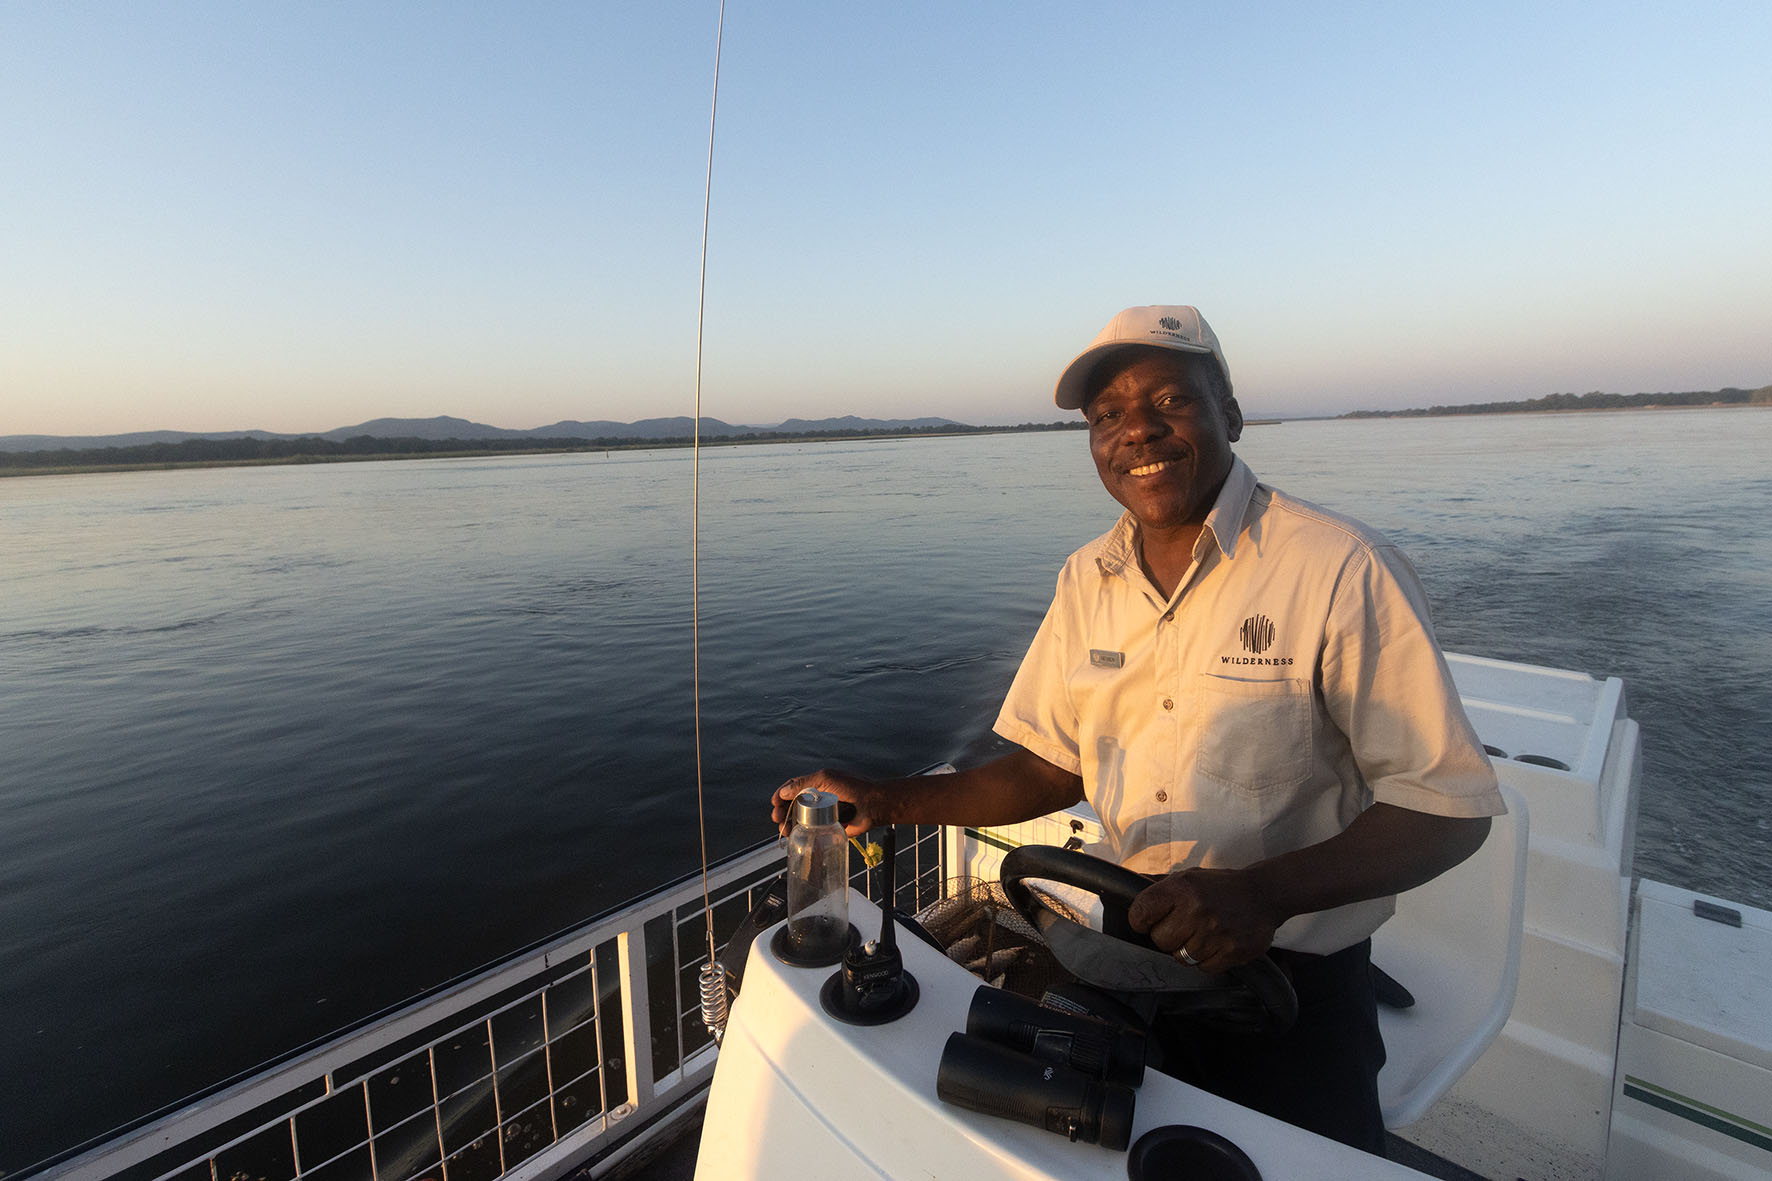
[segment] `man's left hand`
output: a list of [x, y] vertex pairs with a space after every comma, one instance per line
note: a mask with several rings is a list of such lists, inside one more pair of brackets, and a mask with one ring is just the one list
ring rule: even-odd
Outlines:
[[1267, 951], [1283, 919], [1254, 876], [1245, 870], [1190, 868], [1169, 875], [1144, 890], [1133, 902], [1127, 915], [1133, 929], [1149, 935], [1157, 947], [1212, 974], [1251, 961]]
[[1265, 953], [1278, 927], [1293, 915], [1315, 912], [1412, 889], [1464, 860], [1484, 842], [1490, 827], [1489, 817], [1445, 817], [1378, 802], [1359, 814], [1345, 830], [1325, 841], [1239, 869], [1190, 868], [1172, 874], [1142, 891], [1128, 911], [1132, 928], [1150, 935], [1158, 947], [1209, 972], [1221, 972]]

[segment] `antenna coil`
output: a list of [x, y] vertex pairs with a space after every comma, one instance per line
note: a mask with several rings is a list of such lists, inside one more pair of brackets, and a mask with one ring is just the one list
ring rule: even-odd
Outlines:
[[700, 1006], [702, 1019], [716, 1046], [721, 1045], [728, 1018], [730, 996], [729, 977], [724, 967], [717, 959], [702, 964], [699, 976]]

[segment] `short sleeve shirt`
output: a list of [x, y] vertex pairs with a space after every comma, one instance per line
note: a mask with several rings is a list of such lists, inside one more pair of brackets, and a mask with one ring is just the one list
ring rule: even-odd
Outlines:
[[[1238, 868], [1329, 839], [1375, 801], [1454, 818], [1503, 813], [1495, 774], [1462, 708], [1413, 568], [1398, 550], [1362, 525], [1262, 485], [1237, 458], [1196, 543], [1192, 565], [1169, 599], [1162, 596], [1141, 569], [1132, 515], [1070, 557], [1059, 577], [1056, 594], [994, 724], [997, 733], [1083, 779], [1086, 797], [1103, 822], [1106, 846], [1095, 851], [1140, 872], [1160, 874], [1191, 866]], [[1325, 955], [1369, 936], [1394, 910], [1394, 897], [1383, 897], [1293, 918], [1276, 935], [1275, 945]]]

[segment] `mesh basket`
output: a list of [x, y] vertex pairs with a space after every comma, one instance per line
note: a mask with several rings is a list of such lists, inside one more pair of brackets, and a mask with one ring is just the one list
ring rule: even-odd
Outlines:
[[[917, 913], [915, 919], [953, 960], [986, 983], [1038, 1001], [1053, 984], [1072, 982], [1075, 978], [1058, 964], [1036, 929], [1011, 905], [999, 882], [956, 877], [947, 881], [946, 896]], [[1043, 893], [1041, 899], [1059, 915], [1084, 922], [1073, 909]]]

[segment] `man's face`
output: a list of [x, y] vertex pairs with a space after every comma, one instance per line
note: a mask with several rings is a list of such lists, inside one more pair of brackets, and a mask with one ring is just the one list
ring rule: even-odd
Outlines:
[[1089, 430], [1091, 452], [1105, 489], [1151, 533], [1201, 526], [1232, 463], [1231, 443], [1239, 439], [1243, 420], [1234, 399], [1218, 400], [1214, 385], [1201, 372], [1212, 361], [1165, 350], [1129, 349], [1129, 357], [1103, 369], [1100, 384], [1083, 409]]

